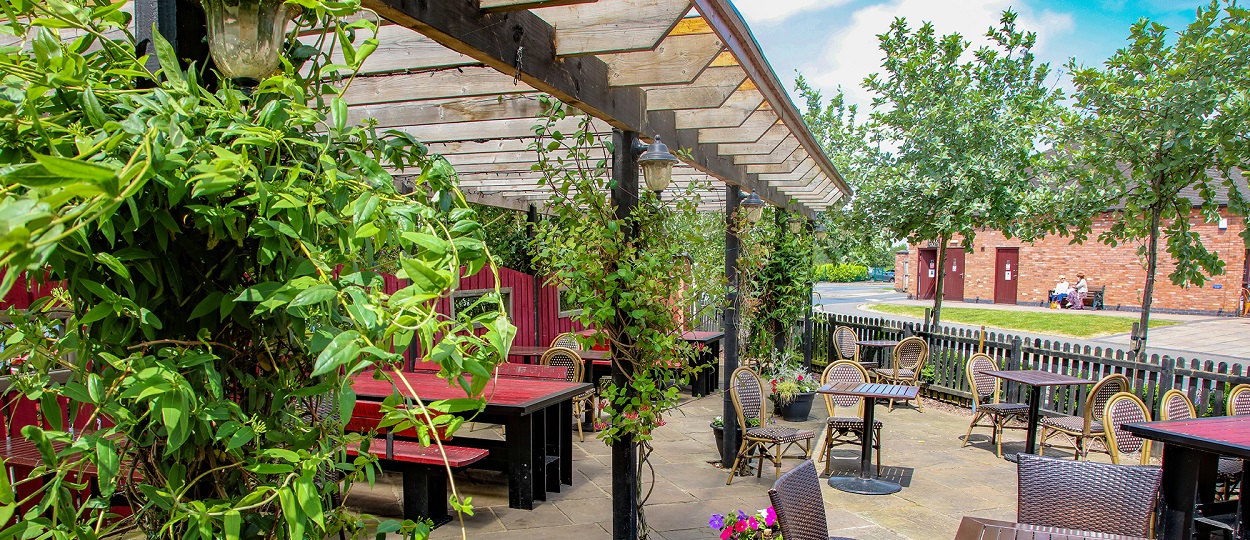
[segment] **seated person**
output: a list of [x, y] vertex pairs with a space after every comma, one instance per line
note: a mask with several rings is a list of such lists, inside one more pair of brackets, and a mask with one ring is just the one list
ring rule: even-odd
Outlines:
[[1065, 307], [1065, 302], [1068, 297], [1071, 290], [1068, 282], [1065, 276], [1060, 276], [1059, 281], [1055, 286], [1050, 301], [1052, 303], [1056, 303], [1061, 307]]

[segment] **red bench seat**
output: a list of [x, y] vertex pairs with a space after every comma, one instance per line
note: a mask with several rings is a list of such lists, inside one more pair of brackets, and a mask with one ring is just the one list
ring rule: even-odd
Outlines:
[[[489, 450], [444, 445], [441, 453], [437, 446], [423, 446], [418, 442], [389, 438], [374, 438], [369, 446], [369, 454], [377, 456], [385, 469], [397, 470], [402, 474], [403, 494], [403, 518], [410, 520], [428, 518], [433, 521], [435, 528], [452, 520], [448, 511], [447, 476], [442, 452], [446, 452], [447, 464], [454, 468], [464, 467], [484, 459], [489, 454]], [[347, 449], [349, 455], [355, 456], [360, 454], [359, 444], [350, 444]]]

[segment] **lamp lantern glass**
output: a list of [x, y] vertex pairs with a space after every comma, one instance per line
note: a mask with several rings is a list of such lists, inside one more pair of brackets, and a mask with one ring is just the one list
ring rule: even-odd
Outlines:
[[637, 161], [642, 168], [645, 182], [648, 189], [657, 192], [665, 190], [670, 185], [673, 167], [679, 161], [669, 150], [657, 134], [654, 141], [651, 145], [644, 147], [645, 151], [639, 156]]
[[226, 76], [242, 86], [254, 86], [277, 71], [280, 64], [280, 56], [285, 43], [287, 22], [302, 13], [301, 7], [278, 0], [200, 0], [206, 15], [209, 48], [217, 68]]
[[822, 242], [827, 239], [828, 233], [823, 223], [818, 223], [818, 224], [814, 232], [814, 236], [816, 240]]
[[740, 205], [745, 212], [745, 216], [748, 223], [754, 224], [759, 222], [762, 217], [763, 210], [765, 205], [764, 201], [755, 193], [751, 193], [747, 197], [743, 199]]
[[802, 225], [802, 220], [795, 216], [791, 216], [787, 219], [787, 223], [788, 231], [792, 234], [797, 234], [801, 231]]

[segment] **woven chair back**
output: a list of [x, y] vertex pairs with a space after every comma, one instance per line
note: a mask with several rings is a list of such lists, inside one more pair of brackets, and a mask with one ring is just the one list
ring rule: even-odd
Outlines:
[[1114, 395], [1121, 392], [1126, 392], [1130, 391], [1128, 378], [1122, 374], [1110, 374], [1101, 379], [1091, 390], [1087, 398], [1085, 414], [1085, 431], [1089, 432], [1091, 428], [1091, 421], [1102, 421], [1107, 401]]
[[1154, 467], [1131, 466], [1046, 457], [1021, 453], [1018, 464], [1018, 521], [1025, 524], [1073, 529], [1138, 537], [1148, 537], [1156, 500], [1162, 480], [1162, 470]]
[[993, 396], [993, 402], [997, 403], [998, 379], [986, 373], [998, 370], [998, 366], [993, 358], [984, 353], [976, 353], [968, 359], [966, 367], [966, 377], [978, 403], [987, 396]]
[[781, 532], [781, 536], [787, 540], [824, 540], [829, 539], [825, 510], [817, 471], [811, 459], [806, 461], [782, 475], [768, 492]]
[[[861, 383], [867, 382], [868, 375], [865, 369], [856, 362], [848, 360], [841, 360], [828, 365], [822, 375], [821, 381], [822, 385], [838, 382]], [[824, 399], [829, 417], [835, 416], [835, 407], [859, 407], [862, 402], [862, 398], [853, 396], [821, 394]], [[859, 416], [862, 410], [854, 415]]]
[[929, 347], [926, 341], [917, 335], [903, 339], [893, 348], [893, 356], [895, 369], [908, 369], [918, 372], [921, 370], [929, 355]]
[[765, 426], [765, 412], [763, 402], [762, 385], [756, 373], [748, 367], [739, 367], [731, 374], [731, 395], [739, 420], [739, 426], [748, 426], [747, 419], [754, 418], [759, 420], [759, 426]]
[[561, 367], [568, 368], [566, 380], [572, 382], [581, 382], [583, 379], [584, 362], [575, 350], [562, 347], [553, 347], [544, 353], [540, 360], [541, 365]]
[[1120, 454], [1134, 454], [1141, 453], [1140, 464], [1146, 464], [1149, 457], [1150, 442], [1146, 440], [1136, 436], [1122, 429], [1122, 425], [1147, 422], [1151, 420], [1149, 411], [1143, 401], [1132, 393], [1122, 392], [1114, 395], [1107, 401], [1104, 415], [1105, 427], [1107, 434], [1113, 462], [1118, 464], [1122, 462]]
[[848, 360], [856, 360], [858, 356], [857, 336], [851, 328], [844, 326], [838, 326], [834, 332], [834, 343], [839, 359]]
[[1161, 399], [1160, 410], [1160, 420], [1181, 420], [1194, 418], [1196, 414], [1194, 406], [1188, 397], [1181, 390], [1173, 389], [1166, 392]]
[[1250, 384], [1242, 384], [1235, 387], [1230, 391], [1228, 401], [1226, 415], [1231, 416], [1250, 415]]
[[553, 339], [550, 346], [553, 347], [562, 347], [577, 351], [584, 350], [577, 338], [577, 335], [571, 332], [566, 332], [558, 335]]

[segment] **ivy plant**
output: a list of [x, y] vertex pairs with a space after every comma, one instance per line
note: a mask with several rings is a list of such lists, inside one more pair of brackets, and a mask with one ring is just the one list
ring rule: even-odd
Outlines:
[[[375, 480], [373, 458], [347, 456], [345, 445], [369, 441], [342, 429], [354, 406], [351, 377], [376, 366], [375, 377], [387, 377], [410, 352], [415, 360], [439, 362], [443, 376], [465, 390], [466, 398], [437, 403], [389, 398], [384, 424], [416, 425], [426, 440], [434, 426], [454, 429], [462, 420], [425, 411], [470, 412], [515, 333], [496, 295], [487, 295], [473, 318], [450, 319], [435, 312], [436, 300], [449, 294], [462, 275], [495, 270], [475, 215], [457, 190], [449, 166], [407, 134], [351, 124], [341, 94], [377, 42], [375, 27], [365, 19], [343, 23], [359, 7], [351, 2], [304, 0], [300, 30], [323, 29], [316, 48], [290, 38], [282, 70], [246, 93], [234, 87], [207, 88], [196, 64], [183, 70], [168, 42], [154, 38], [160, 71], [150, 73], [136, 51], [123, 1], [7, 0], [1, 32], [19, 39], [0, 50], [0, 292], [7, 291], [20, 273], [62, 282], [68, 321], [51, 319], [51, 300], [10, 315], [0, 360], [21, 359], [12, 387], [42, 407], [44, 422], [20, 430], [41, 452], [43, 465], [0, 490], [0, 537], [95, 538], [137, 531], [154, 538], [323, 538], [341, 531], [358, 536], [375, 520], [344, 509], [353, 482]], [[425, 537], [429, 524], [387, 522], [374, 530]], [[405, 285], [393, 293], [384, 293], [381, 269], [396, 268]], [[396, 189], [390, 170], [411, 174], [415, 185], [405, 194]], [[92, 491], [78, 471], [95, 469]], [[470, 506], [453, 493], [458, 510]], [[337, 49], [347, 63], [331, 62]], [[130, 507], [118, 517], [110, 506]]]

